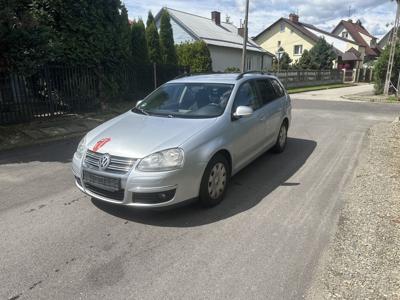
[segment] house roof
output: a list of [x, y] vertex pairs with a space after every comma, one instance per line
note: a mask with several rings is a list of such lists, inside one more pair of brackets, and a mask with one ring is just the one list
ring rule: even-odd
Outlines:
[[361, 22], [359, 22], [353, 23], [353, 22], [349, 20], [350, 21], [341, 20], [337, 26], [333, 29], [332, 33], [336, 31], [339, 27], [341, 25], [345, 28], [355, 41], [359, 44], [365, 47], [365, 51], [367, 56], [378, 56], [380, 51], [376, 48], [372, 48], [364, 39], [360, 34], [360, 33], [365, 35], [373, 39], [377, 38], [372, 35], [362, 26]]
[[289, 19], [285, 18], [280, 18], [275, 22], [253, 38], [257, 39], [272, 28], [278, 23], [282, 21], [290, 25], [294, 28], [299, 31], [313, 41], [317, 42], [319, 38], [324, 38], [329, 43], [333, 45], [335, 51], [338, 55], [342, 55], [346, 51], [347, 43], [352, 43], [357, 45], [361, 45], [359, 43], [337, 36], [333, 34], [320, 29], [310, 24], [299, 22], [294, 22]]
[[345, 61], [356, 61], [354, 60], [362, 61], [361, 57], [361, 53], [352, 47], [346, 52], [342, 55], [342, 60]]
[[[237, 27], [229, 23], [223, 22], [219, 25], [216, 25], [211, 19], [204, 17], [181, 11], [169, 8], [163, 8], [155, 17], [156, 21], [159, 18], [163, 9], [167, 10], [171, 18], [177, 23], [195, 39], [200, 40], [204, 40], [205, 44], [231, 48], [242, 49], [243, 45], [243, 37], [239, 35]], [[266, 54], [274, 57], [274, 55], [265, 50], [249, 38], [247, 45], [247, 50]]]

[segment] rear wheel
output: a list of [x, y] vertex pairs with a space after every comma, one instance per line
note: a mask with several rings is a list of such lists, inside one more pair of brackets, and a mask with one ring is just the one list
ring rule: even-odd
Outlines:
[[273, 151], [276, 153], [282, 153], [284, 150], [286, 146], [287, 142], [287, 123], [285, 122], [283, 122], [280, 128], [280, 129], [276, 143], [273, 148]]
[[218, 205], [223, 199], [230, 176], [229, 165], [227, 159], [221, 154], [217, 154], [211, 159], [206, 168], [202, 178], [200, 189], [199, 201], [203, 207], [212, 207]]

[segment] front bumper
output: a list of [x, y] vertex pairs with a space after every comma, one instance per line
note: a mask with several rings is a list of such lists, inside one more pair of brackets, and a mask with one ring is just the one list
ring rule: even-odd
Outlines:
[[[75, 178], [76, 186], [84, 193], [94, 198], [104, 201], [116, 204], [134, 207], [151, 208], [164, 207], [178, 204], [184, 201], [198, 197], [201, 179], [205, 166], [204, 164], [187, 165], [180, 169], [172, 171], [162, 172], [141, 172], [136, 170], [136, 165], [126, 174], [118, 174], [90, 169], [84, 166], [81, 159], [74, 157], [72, 163], [72, 171]], [[93, 186], [86, 181], [84, 177], [84, 171], [108, 179], [120, 181], [120, 190], [114, 192], [110, 191], [104, 190], [100, 184]]]

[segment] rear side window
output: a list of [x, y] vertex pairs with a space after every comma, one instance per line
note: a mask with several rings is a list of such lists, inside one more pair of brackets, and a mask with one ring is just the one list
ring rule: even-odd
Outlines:
[[238, 106], [247, 106], [252, 107], [254, 111], [255, 110], [259, 108], [261, 106], [258, 98], [255, 85], [253, 81], [248, 81], [241, 85], [238, 90], [236, 94], [235, 100], [233, 106], [233, 111], [235, 111]]
[[261, 100], [262, 98], [263, 105], [268, 103], [272, 101], [277, 98], [277, 96], [273, 87], [269, 81], [265, 79], [261, 80], [257, 80], [256, 83], [260, 94]]
[[274, 88], [275, 91], [278, 97], [283, 97], [285, 94], [285, 92], [281, 85], [277, 80], [273, 79], [271, 79], [271, 83]]

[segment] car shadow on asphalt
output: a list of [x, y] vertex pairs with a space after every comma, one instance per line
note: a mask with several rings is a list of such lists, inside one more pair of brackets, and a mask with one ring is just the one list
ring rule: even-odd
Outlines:
[[224, 200], [220, 205], [210, 209], [203, 209], [196, 203], [192, 203], [184, 206], [161, 210], [145, 210], [110, 204], [96, 199], [92, 199], [93, 204], [105, 212], [123, 219], [139, 223], [156, 226], [171, 227], [190, 227], [199, 226], [219, 221], [230, 217], [250, 209], [255, 206], [279, 186], [293, 186], [300, 185], [302, 182], [287, 182], [287, 180], [299, 170], [305, 163], [315, 149], [317, 145], [316, 141], [294, 138], [289, 138], [285, 152], [277, 155], [270, 152], [266, 152], [256, 160], [233, 177]]

